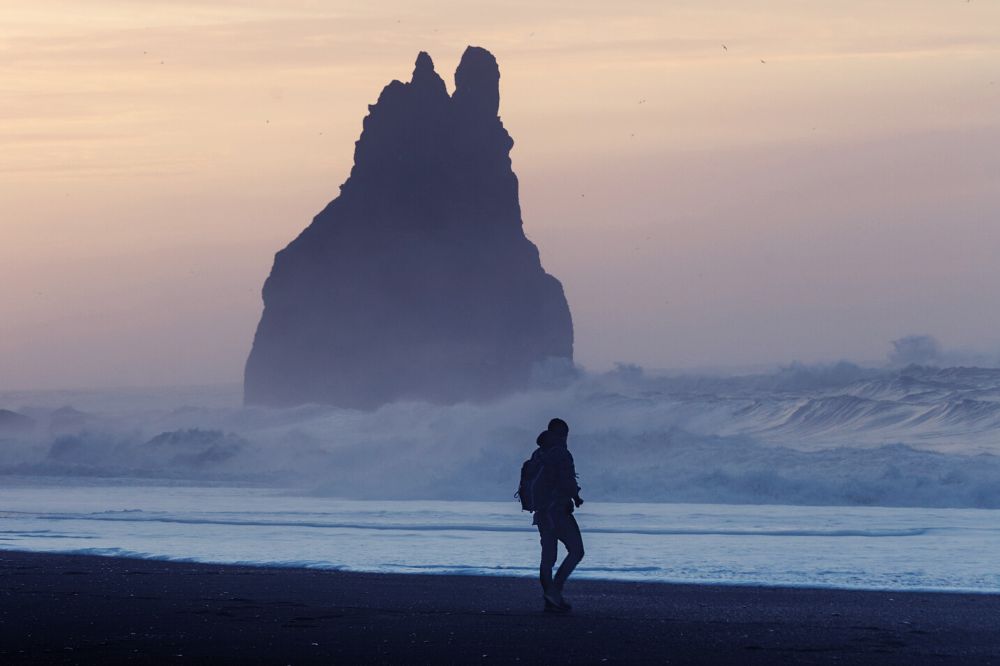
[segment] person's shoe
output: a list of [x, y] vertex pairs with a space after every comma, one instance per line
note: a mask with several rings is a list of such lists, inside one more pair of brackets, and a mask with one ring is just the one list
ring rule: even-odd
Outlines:
[[544, 599], [544, 612], [549, 613], [563, 613], [567, 611], [549, 601], [548, 599]]
[[552, 602], [545, 598], [545, 602], [544, 613], [565, 614], [571, 610], [568, 604], [560, 605], [553, 604]]
[[550, 588], [551, 589], [545, 591], [543, 595], [546, 603], [546, 612], [567, 612], [571, 610], [571, 606], [563, 599], [561, 594], [558, 590]]

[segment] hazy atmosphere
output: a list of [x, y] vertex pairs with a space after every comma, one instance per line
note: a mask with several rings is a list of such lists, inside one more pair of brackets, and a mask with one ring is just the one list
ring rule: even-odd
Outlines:
[[0, 663], [557, 664], [990, 664], [1000, 655], [1000, 295], [1000, 0], [674, 0], [650, 1], [0, 0], [0, 556]]
[[274, 255], [332, 199], [348, 174], [362, 119], [386, 81], [409, 79], [417, 51], [429, 51], [447, 83], [467, 43], [488, 47], [501, 63], [501, 118], [512, 136], [526, 234], [540, 248], [543, 267], [561, 279], [574, 316], [576, 362], [599, 371], [620, 360], [663, 369], [846, 360], [883, 362], [892, 349], [888, 341], [912, 334], [931, 334], [949, 349], [1000, 351], [1000, 310], [996, 307], [1000, 249], [1000, 4], [983, 1], [504, 3], [356, 3], [249, 1], [130, 2], [41, 0], [0, 6], [0, 305], [0, 389], [239, 382], [261, 308], [260, 290]]

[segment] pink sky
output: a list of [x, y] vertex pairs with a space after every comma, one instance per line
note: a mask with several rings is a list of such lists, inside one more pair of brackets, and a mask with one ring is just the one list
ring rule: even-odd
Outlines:
[[346, 176], [366, 109], [389, 79], [408, 79], [417, 51], [428, 50], [447, 83], [467, 43], [493, 50], [501, 66], [501, 115], [512, 136], [526, 232], [539, 246], [545, 267], [562, 280], [575, 318], [578, 362], [599, 370], [618, 360], [665, 368], [884, 358], [890, 339], [913, 333], [932, 333], [948, 346], [1000, 350], [1000, 3], [981, 0], [646, 2], [383, 2], [374, 7], [305, 0], [37, 1], [0, 5], [0, 340], [0, 389], [238, 382], [261, 307], [259, 292], [274, 255], [331, 199]]

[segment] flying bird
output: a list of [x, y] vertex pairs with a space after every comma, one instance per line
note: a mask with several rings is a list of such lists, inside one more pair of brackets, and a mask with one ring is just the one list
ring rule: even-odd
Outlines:
[[726, 45], [724, 44], [722, 44], [722, 49], [723, 47], [724, 51], [728, 51], [728, 49]]
[[766, 64], [766, 61], [763, 59], [762, 59], [759, 61], [763, 64]]

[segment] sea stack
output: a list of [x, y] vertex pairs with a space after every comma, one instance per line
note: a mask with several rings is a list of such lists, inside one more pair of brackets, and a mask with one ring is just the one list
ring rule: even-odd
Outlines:
[[427, 52], [418, 55], [410, 83], [392, 81], [370, 108], [355, 148], [354, 165], [339, 194], [296, 239], [278, 253], [263, 289], [264, 309], [246, 365], [244, 395], [246, 404], [281, 406], [315, 403], [370, 409], [399, 399], [446, 403], [489, 399], [527, 386], [537, 363], [573, 361], [572, 317], [560, 282], [543, 270], [537, 248], [523, 233], [516, 177], [508, 155], [514, 143], [498, 118], [500, 73], [495, 58], [483, 48], [468, 47], [455, 73], [455, 92], [450, 97]]

